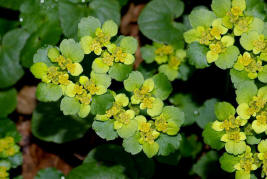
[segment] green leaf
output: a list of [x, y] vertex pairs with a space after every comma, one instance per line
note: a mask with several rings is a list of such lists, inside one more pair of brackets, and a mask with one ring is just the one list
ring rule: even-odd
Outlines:
[[180, 151], [177, 151], [167, 156], [157, 156], [157, 158], [156, 158], [158, 162], [165, 164], [171, 165], [173, 166], [177, 166], [179, 162], [180, 161], [182, 156], [181, 157]]
[[106, 111], [112, 107], [114, 101], [114, 97], [109, 93], [104, 94], [99, 96], [93, 96], [92, 100], [91, 107], [92, 114], [97, 115], [95, 114], [99, 114], [101, 115], [105, 114]]
[[192, 157], [194, 160], [200, 151], [201, 153], [202, 148], [202, 144], [199, 140], [198, 142], [198, 137], [194, 134], [188, 137], [184, 137], [186, 136], [182, 135], [182, 139], [180, 147], [180, 152], [183, 157]]
[[106, 121], [96, 121], [96, 119], [93, 123], [92, 128], [94, 129], [98, 136], [99, 136], [104, 139], [109, 140], [113, 140], [118, 137], [118, 135], [114, 128], [114, 120], [110, 119]]
[[203, 69], [209, 66], [209, 63], [208, 65], [206, 55], [209, 49], [205, 46], [198, 43], [198, 42], [194, 42], [188, 45], [187, 53], [189, 61], [190, 64], [194, 66], [198, 69]]
[[21, 165], [22, 165], [23, 159], [22, 153], [20, 152], [14, 155], [15, 156], [8, 157], [8, 161], [10, 162], [11, 166], [11, 168], [16, 168]]
[[[113, 144], [105, 144], [103, 145], [97, 146], [96, 148], [92, 149], [84, 160], [83, 163], [93, 163], [97, 162], [97, 163], [101, 162], [101, 165], [109, 167], [112, 166], [116, 165], [120, 165], [124, 167], [125, 169], [125, 174], [130, 178], [135, 178], [139, 175], [139, 171], [136, 170], [137, 165], [135, 162], [133, 157], [129, 153], [125, 152], [125, 151], [122, 146]], [[143, 168], [144, 171], [147, 168]], [[143, 160], [147, 160], [149, 159], [145, 159]]]
[[153, 89], [152, 94], [156, 96], [156, 97], [162, 99], [160, 100], [164, 100], [168, 98], [172, 91], [172, 86], [170, 82], [166, 76], [167, 75], [165, 75], [161, 73], [154, 75], [153, 78], [155, 86], [154, 87], [154, 91]]
[[239, 88], [239, 85], [243, 83], [243, 82], [250, 81], [252, 82], [254, 80], [249, 79], [248, 76], [247, 72], [243, 71], [240, 72], [234, 69], [231, 69], [230, 71], [231, 79], [232, 83], [233, 83], [235, 88]]
[[252, 136], [248, 135], [246, 137], [246, 142], [250, 145], [255, 145], [260, 143], [261, 139], [262, 138], [259, 138], [253, 135]]
[[126, 36], [128, 37], [123, 37], [120, 42], [120, 47], [124, 49], [127, 53], [133, 54], [135, 53], [137, 49], [138, 43], [136, 39], [130, 36]]
[[154, 46], [148, 45], [144, 45], [146, 46], [141, 47], [141, 53], [142, 57], [146, 63], [152, 63], [154, 61], [155, 57], [155, 50], [156, 50]]
[[241, 160], [237, 157], [233, 155], [231, 155], [226, 152], [219, 158], [221, 159], [219, 159], [221, 166], [221, 167], [224, 171], [232, 173], [233, 172], [236, 170], [234, 167], [235, 164], [239, 163], [239, 160]]
[[60, 109], [63, 113], [65, 115], [73, 115], [77, 114], [80, 110], [80, 107], [81, 105], [77, 99], [69, 97], [65, 96], [67, 97], [64, 97], [61, 101], [60, 105]]
[[120, 23], [120, 8], [119, 3], [115, 0], [92, 0], [88, 7], [86, 4], [75, 4], [70, 2], [60, 1], [59, 4], [59, 16], [63, 33], [68, 37], [75, 38], [77, 34], [78, 30], [78, 24], [80, 21], [82, 17], [93, 16], [99, 19], [101, 23], [105, 23], [103, 22], [107, 20], [112, 20], [118, 24]]
[[78, 25], [78, 35], [79, 37], [88, 36], [93, 36], [91, 37], [95, 36], [96, 29], [100, 27], [101, 27], [101, 23], [100, 22], [97, 18], [90, 16], [85, 18], [82, 18]]
[[80, 138], [84, 135], [91, 125], [91, 121], [88, 121], [92, 119], [86, 118], [82, 119], [76, 116], [67, 116], [63, 115], [61, 111], [57, 109], [59, 109], [59, 104], [55, 103], [39, 103], [33, 114], [31, 126], [33, 135], [38, 138], [40, 139], [48, 142], [63, 143], [74, 140]]
[[178, 47], [183, 47], [184, 42], [183, 41], [183, 32], [184, 28], [183, 25], [175, 22], [174, 19], [179, 17], [183, 13], [184, 7], [184, 3], [179, 0], [154, 0], [149, 2], [145, 8], [144, 8], [139, 17], [138, 22], [141, 32], [147, 37], [152, 40], [157, 42], [161, 42], [177, 46]]
[[216, 18], [216, 16], [213, 12], [203, 8], [198, 8], [200, 9], [195, 9], [191, 12], [189, 16], [189, 20], [193, 28], [197, 28], [199, 26], [203, 26], [209, 28], [212, 24], [213, 20], [217, 19]]
[[139, 142], [139, 137], [136, 133], [136, 135], [134, 135], [128, 138], [123, 140], [123, 144], [122, 144], [125, 150], [126, 151], [132, 154], [132, 155], [136, 155], [138, 153], [142, 151], [142, 146]]
[[267, 65], [265, 65], [264, 64], [263, 69], [262, 71], [258, 73], [258, 78], [261, 82], [266, 83], [267, 83]]
[[25, 44], [25, 41], [28, 39], [29, 35], [27, 32], [21, 29], [15, 29], [11, 31], [10, 31], [4, 35], [2, 43], [2, 49], [0, 49], [0, 88], [6, 88], [13, 85], [23, 76], [24, 72], [22, 68], [19, 63], [20, 56], [21, 52], [22, 49]]
[[226, 102], [219, 102], [215, 104], [215, 114], [218, 119], [218, 120], [222, 121], [228, 119], [229, 119], [230, 116], [234, 116], [235, 114], [235, 109], [230, 103]]
[[193, 124], [196, 120], [196, 117], [198, 113], [198, 109], [197, 105], [193, 102], [192, 97], [190, 94], [176, 94], [172, 97], [171, 97], [169, 101], [173, 104], [178, 107], [183, 111], [185, 116], [185, 120], [183, 125], [185, 126]]
[[217, 159], [218, 161], [218, 154], [214, 151], [210, 151], [208, 152], [198, 160], [196, 164], [194, 164], [192, 169], [194, 173], [195, 173], [201, 177], [203, 179], [209, 178], [208, 176], [215, 172], [216, 173], [215, 171], [218, 170]]
[[[4, 18], [0, 18], [0, 39], [2, 39], [2, 36], [10, 30], [13, 29], [18, 26], [19, 23], [17, 21], [9, 20]], [[0, 0], [0, 4], [1, 4], [1, 0]]]
[[253, 97], [254, 96], [256, 95], [258, 90], [257, 87], [253, 81], [246, 81], [248, 82], [244, 82], [239, 85], [236, 91], [236, 102], [237, 100], [238, 104], [245, 103], [249, 103]]
[[117, 130], [118, 134], [121, 138], [128, 138], [134, 135], [138, 128], [138, 125], [136, 120], [130, 120], [129, 124], [125, 125], [125, 124], [119, 129]]
[[239, 49], [235, 46], [232, 46], [228, 47], [224, 53], [220, 54], [218, 59], [215, 62], [216, 66], [217, 66], [222, 69], [225, 69], [232, 68], [237, 59], [239, 54], [240, 54]]
[[61, 87], [58, 85], [57, 85], [50, 83], [39, 83], [36, 90], [36, 95], [37, 99], [43, 102], [51, 102], [59, 100], [63, 93]]
[[166, 134], [161, 134], [157, 140], [155, 141], [159, 144], [159, 148], [158, 155], [161, 155], [166, 156], [174, 152], [179, 148], [182, 138], [180, 134], [179, 134], [175, 136], [170, 136]]
[[116, 24], [120, 24], [120, 6], [117, 0], [92, 0], [90, 4], [90, 9], [91, 7], [92, 11], [91, 15], [97, 17], [100, 21], [102, 24], [106, 21], [109, 20], [113, 20]]
[[30, 67], [33, 62], [33, 56], [39, 48], [44, 46], [48, 44], [52, 45], [56, 45], [60, 39], [62, 31], [60, 27], [60, 22], [58, 16], [58, 9], [57, 2], [51, 0], [47, 0], [42, 3], [38, 0], [28, 0], [23, 3], [20, 8], [20, 16], [22, 27], [32, 34], [27, 41], [22, 51], [21, 62], [24, 67]]
[[199, 108], [199, 115], [197, 117], [196, 124], [197, 122], [198, 126], [202, 128], [203, 129], [206, 125], [208, 123], [216, 120], [216, 117], [214, 112], [215, 106], [216, 102], [217, 104], [217, 99], [208, 99], [210, 100], [206, 100], [202, 107]]
[[39, 170], [37, 174], [34, 179], [49, 179], [47, 178], [52, 179], [62, 179], [63, 176], [64, 178], [64, 174], [60, 171], [55, 168], [44, 168], [46, 169]]
[[60, 44], [60, 50], [64, 57], [68, 58], [74, 62], [80, 62], [82, 61], [84, 57], [84, 53], [79, 43], [77, 43], [72, 39], [64, 39]]
[[17, 93], [15, 89], [13, 88], [5, 91], [0, 91], [0, 117], [5, 117], [9, 114], [13, 112], [16, 108], [17, 102]]
[[124, 82], [124, 88], [128, 91], [132, 92], [133, 91], [137, 88], [139, 89], [142, 85], [144, 82], [144, 78], [142, 74], [143, 73], [141, 73], [138, 71], [132, 71], [129, 75], [129, 77], [125, 80], [124, 80], [123, 84]]
[[52, 47], [50, 46], [46, 47], [45, 48], [43, 47], [37, 50], [38, 51], [34, 54], [33, 59], [33, 63], [36, 63], [41, 62], [45, 63], [48, 67], [53, 66], [53, 65], [49, 58], [48, 57], [48, 49]]
[[221, 18], [225, 16], [227, 12], [231, 9], [231, 0], [213, 0], [211, 6], [212, 10], [213, 10], [217, 17], [221, 17]]
[[211, 148], [218, 150], [222, 149], [224, 146], [224, 142], [221, 142], [221, 138], [224, 133], [223, 131], [218, 132], [213, 129], [212, 128], [212, 124], [211, 122], [206, 125], [202, 134], [203, 138], [204, 138], [204, 142], [210, 146], [211, 146]]
[[249, 16], [252, 16], [257, 17], [263, 20], [266, 16], [265, 4], [264, 1], [260, 0], [246, 0], [246, 9], [245, 14]]
[[14, 10], [19, 10], [20, 5], [24, 2], [20, 0], [10, 0], [8, 1], [4, 0], [0, 0], [0, 6], [6, 8]]
[[65, 36], [70, 38], [74, 38], [77, 36], [78, 28], [78, 24], [80, 21], [82, 17], [87, 17], [89, 14], [90, 9], [85, 6], [80, 4], [75, 4], [70, 2], [64, 1], [60, 1], [58, 4], [58, 10], [60, 22], [61, 27], [63, 32]]
[[146, 143], [143, 144], [143, 150], [144, 152], [148, 158], [151, 158], [157, 154], [159, 150], [159, 146], [158, 143], [155, 142], [151, 144], [146, 142]]
[[75, 168], [70, 172], [66, 178], [69, 179], [76, 179], [80, 178], [85, 179], [94, 179], [107, 178], [126, 179], [126, 177], [122, 170], [124, 169], [122, 166], [118, 165], [110, 167], [107, 167], [99, 164], [95, 162], [96, 163], [86, 163], [79, 166]]
[[115, 63], [109, 70], [109, 75], [111, 78], [121, 82], [127, 78], [129, 74], [132, 70], [133, 69], [132, 65], [127, 65], [120, 63]]
[[21, 137], [16, 128], [16, 124], [14, 122], [7, 118], [0, 118], [0, 138], [2, 138], [8, 136], [13, 137], [16, 143], [18, 143], [21, 139]]

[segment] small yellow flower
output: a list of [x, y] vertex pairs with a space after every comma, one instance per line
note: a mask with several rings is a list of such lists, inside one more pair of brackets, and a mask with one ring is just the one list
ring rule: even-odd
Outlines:
[[8, 179], [9, 173], [6, 171], [8, 171], [7, 167], [3, 166], [0, 166], [0, 178], [3, 179]]

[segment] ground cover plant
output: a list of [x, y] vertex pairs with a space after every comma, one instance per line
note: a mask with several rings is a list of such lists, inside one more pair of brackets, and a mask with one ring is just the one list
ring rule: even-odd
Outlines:
[[267, 4], [262, 0], [212, 0], [208, 1], [156, 0], [147, 1], [121, 0], [44, 0], [0, 1], [1, 12], [0, 21], [1, 30], [0, 63], [0, 178], [75, 179], [82, 178], [151, 178], [171, 176], [186, 178], [230, 178], [243, 179], [267, 177], [267, 86], [267, 24], [266, 20]]

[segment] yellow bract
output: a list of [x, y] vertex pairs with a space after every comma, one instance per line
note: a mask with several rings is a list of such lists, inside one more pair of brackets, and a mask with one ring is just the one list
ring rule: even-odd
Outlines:
[[0, 178], [3, 179], [8, 179], [9, 174], [8, 171], [7, 167], [3, 166], [0, 166]]
[[246, 152], [240, 156], [240, 162], [235, 165], [234, 168], [237, 170], [241, 170], [245, 172], [250, 173], [252, 171], [257, 169], [259, 167], [257, 167], [255, 158], [253, 157], [253, 153], [251, 153], [251, 149], [248, 145], [246, 148]]

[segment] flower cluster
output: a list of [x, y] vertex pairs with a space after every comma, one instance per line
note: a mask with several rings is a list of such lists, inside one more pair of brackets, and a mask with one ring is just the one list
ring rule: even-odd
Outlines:
[[223, 169], [229, 172], [236, 172], [236, 179], [250, 178], [251, 172], [262, 167], [262, 176], [266, 176], [266, 161], [265, 156], [266, 146], [266, 142], [263, 137], [267, 130], [267, 86], [263, 83], [267, 83], [267, 68], [266, 61], [267, 39], [264, 19], [254, 14], [248, 12], [247, 4], [245, 0], [213, 0], [211, 5], [212, 11], [202, 8], [194, 9], [189, 16], [189, 20], [192, 27], [193, 28], [184, 33], [185, 40], [189, 45], [189, 49], [192, 44], [197, 45], [203, 49], [207, 63], [215, 62], [215, 65], [222, 69], [231, 69], [231, 78], [236, 90], [236, 100], [238, 104], [237, 108], [226, 102], [220, 102], [215, 105], [215, 113], [217, 120], [206, 126], [203, 134], [205, 142], [218, 150], [224, 147], [226, 151], [220, 160], [221, 165]]
[[0, 178], [3, 179], [7, 179], [9, 178], [9, 174], [8, 171], [10, 170], [11, 166], [10, 161], [9, 163], [8, 158], [12, 157], [18, 153], [20, 149], [18, 145], [15, 142], [13, 137], [7, 136], [3, 138], [0, 138]]
[[167, 45], [159, 43], [154, 42], [153, 45], [147, 45], [141, 48], [142, 56], [146, 63], [151, 63], [155, 61], [159, 66], [158, 70], [160, 73], [164, 73], [168, 78], [171, 82], [180, 77], [179, 73], [180, 69], [180, 66], [185, 63], [186, 53], [187, 52], [183, 49], [178, 49], [171, 45]]
[[129, 150], [130, 153], [136, 154], [143, 150], [148, 157], [152, 157], [158, 153], [160, 147], [156, 140], [160, 138], [161, 134], [166, 134], [170, 136], [177, 136], [181, 126], [184, 121], [184, 115], [182, 111], [175, 107], [171, 106], [165, 106], [161, 98], [157, 95], [153, 93], [156, 85], [153, 78], [145, 79], [141, 73], [137, 71], [133, 71], [125, 81], [124, 79], [124, 88], [131, 93], [130, 98], [124, 93], [117, 94], [112, 91], [115, 100], [110, 108], [102, 115], [96, 115], [95, 119], [106, 123], [111, 122], [114, 130], [116, 130], [117, 134], [124, 139], [124, 144], [133, 143], [138, 147], [135, 151]]
[[[182, 138], [178, 133], [184, 120], [184, 114], [180, 109], [173, 106], [165, 106], [163, 101], [167, 99], [172, 90], [171, 85], [167, 77], [161, 73], [157, 74], [146, 80], [141, 72], [131, 70], [135, 59], [134, 54], [137, 48], [137, 41], [132, 37], [125, 37], [121, 36], [117, 38], [118, 26], [112, 21], [106, 21], [101, 25], [100, 21], [93, 17], [82, 18], [78, 26], [78, 31], [79, 43], [72, 39], [64, 39], [57, 48], [49, 46], [38, 51], [34, 58], [34, 63], [31, 68], [31, 71], [35, 77], [43, 81], [37, 86], [37, 97], [40, 101], [47, 102], [55, 102], [62, 98], [60, 102], [60, 108], [64, 115], [71, 115], [77, 118], [83, 118], [88, 119], [94, 116], [92, 127], [100, 137], [108, 140], [112, 140], [119, 136], [125, 140], [123, 144], [126, 151], [136, 154], [143, 150], [148, 157], [152, 157], [169, 146], [167, 137], [173, 137]], [[157, 56], [157, 61], [168, 62], [167, 66], [177, 70], [185, 57], [185, 51], [181, 50], [175, 50], [170, 46], [160, 45], [156, 52]], [[119, 83], [112, 84], [113, 80], [119, 81], [124, 88], [118, 90]]]
[[[190, 44], [196, 42], [203, 46], [207, 46], [208, 48], [206, 55], [206, 59], [208, 63], [214, 62], [221, 69], [233, 68], [238, 71], [242, 72], [242, 71], [246, 72], [248, 77], [252, 79], [258, 78], [261, 82], [266, 83], [267, 81], [266, 75], [267, 69], [267, 65], [265, 64], [267, 61], [266, 55], [267, 45], [264, 27], [264, 21], [258, 17], [253, 16], [246, 12], [246, 0], [225, 0], [221, 1], [217, 0], [213, 0], [212, 7], [213, 12], [205, 9], [199, 9], [193, 10], [189, 16], [189, 19], [193, 28], [184, 33], [185, 41]], [[235, 37], [240, 37], [239, 41], [245, 52], [241, 54]], [[224, 3], [223, 7], [219, 6]]]
[[[136, 49], [137, 43], [135, 39], [131, 37], [124, 37], [116, 41], [118, 42], [111, 42], [111, 38], [117, 34], [118, 26], [111, 20], [105, 22], [102, 26], [99, 20], [93, 17], [86, 18], [83, 18], [79, 24], [79, 28], [80, 42], [78, 43], [71, 39], [66, 39], [62, 41], [59, 47], [46, 47], [44, 60], [37, 55], [36, 61], [31, 68], [31, 71], [37, 79], [41, 79], [43, 83], [37, 87], [41, 93], [53, 93], [57, 92], [64, 95], [61, 104], [61, 109], [65, 115], [73, 115], [77, 114], [83, 118], [89, 115], [91, 109], [90, 105], [94, 96], [104, 95], [111, 84], [111, 82], [113, 75], [107, 72], [116, 64], [121, 63], [127, 65], [132, 65], [134, 61], [134, 56], [132, 55]], [[98, 56], [92, 63], [92, 70], [89, 77], [81, 74], [86, 71], [81, 64], [84, 58], [84, 56], [93, 53]], [[43, 99], [43, 101], [57, 101], [61, 96], [61, 95], [47, 99]], [[75, 105], [74, 110], [70, 112], [68, 106], [72, 106]], [[121, 70], [119, 67], [115, 70]]]

